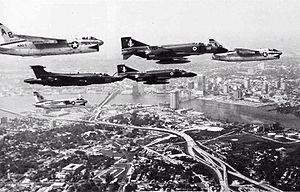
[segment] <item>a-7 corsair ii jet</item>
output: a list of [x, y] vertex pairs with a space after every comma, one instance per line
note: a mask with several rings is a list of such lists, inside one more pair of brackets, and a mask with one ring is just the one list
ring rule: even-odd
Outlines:
[[84, 106], [87, 102], [87, 100], [86, 100], [81, 97], [69, 99], [55, 100], [47, 100], [41, 95], [37, 92], [33, 92], [36, 101], [37, 102], [33, 105], [38, 108], [49, 109], [55, 109], [70, 108]]
[[212, 57], [213, 60], [216, 60], [230, 62], [242, 62], [255, 61], [272, 60], [279, 59], [282, 53], [282, 52], [279, 51], [275, 49], [267, 49], [269, 48], [263, 49], [249, 49], [241, 48], [237, 48], [233, 50], [226, 53], [214, 54]]
[[145, 84], [167, 84], [170, 82], [166, 81], [172, 78], [189, 77], [193, 77], [198, 75], [196, 74], [191, 72], [187, 72], [183, 70], [177, 69], [156, 70], [153, 70], [144, 72], [140, 72], [125, 65], [118, 65], [117, 67], [118, 71], [118, 75], [123, 76], [127, 78], [138, 82], [142, 82]]
[[103, 73], [56, 73], [48, 72], [43, 69], [46, 67], [39, 65], [33, 65], [35, 66], [31, 66], [37, 79], [32, 78], [24, 80], [24, 82], [31, 84], [38, 84], [52, 86], [84, 86], [94, 84], [103, 84], [110, 83], [123, 80], [124, 78], [125, 77], [111, 76], [110, 75]]
[[144, 58], [148, 60], [158, 60], [158, 64], [169, 64], [184, 63], [191, 62], [185, 57], [188, 56], [195, 55], [199, 55], [207, 53], [224, 53], [229, 51], [221, 45], [216, 41], [214, 39], [210, 39], [208, 44], [200, 43], [172, 44], [174, 45], [151, 46], [133, 39], [130, 37], [121, 37], [122, 53], [124, 61], [133, 55], [135, 55]]
[[43, 56], [52, 55], [75, 54], [82, 53], [99, 52], [99, 46], [103, 45], [103, 41], [92, 37], [85, 37], [77, 39], [70, 39], [72, 40], [53, 38], [43, 37], [23, 35], [15, 34], [5, 26], [0, 23], [0, 32], [3, 38], [4, 43], [0, 44], [0, 54], [14, 55], [21, 56], [32, 56], [36, 57]]

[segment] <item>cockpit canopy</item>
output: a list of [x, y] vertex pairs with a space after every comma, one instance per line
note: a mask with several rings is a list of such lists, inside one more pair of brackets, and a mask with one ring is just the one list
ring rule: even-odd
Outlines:
[[186, 72], [184, 70], [180, 69], [175, 69], [175, 72]]
[[99, 40], [97, 38], [90, 36], [88, 37], [82, 37], [82, 40]]
[[278, 50], [269, 48], [268, 50], [270, 51], [274, 51], [278, 52]]

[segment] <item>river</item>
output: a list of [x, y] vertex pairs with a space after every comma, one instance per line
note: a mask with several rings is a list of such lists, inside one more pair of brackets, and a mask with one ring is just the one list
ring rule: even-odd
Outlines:
[[[228, 120], [230, 121], [248, 123], [269, 123], [277, 121], [283, 126], [288, 128], [300, 129], [300, 118], [295, 116], [291, 114], [282, 114], [275, 111], [267, 111], [267, 107], [260, 107], [260, 108], [248, 106], [232, 104], [228, 103], [222, 103], [214, 101], [208, 100], [194, 99], [194, 100], [181, 103], [180, 108], [191, 108], [197, 111], [202, 112], [212, 119]], [[132, 103], [136, 104], [139, 103], [143, 104], [156, 105], [162, 103], [169, 102], [169, 95], [161, 95], [149, 94], [137, 97], [131, 95], [127, 95], [119, 94], [115, 98], [111, 100], [109, 104], [123, 104]], [[30, 111], [34, 110], [34, 96], [22, 96], [0, 97], [0, 108], [7, 109], [13, 109], [13, 111], [18, 113], [26, 111]], [[89, 101], [90, 104], [93, 105], [100, 103], [108, 95], [104, 94], [83, 94], [82, 96]], [[76, 97], [77, 95], [64, 94], [62, 95], [45, 95], [46, 98], [53, 99], [59, 99]], [[5, 113], [0, 113], [0, 116], [5, 116]]]

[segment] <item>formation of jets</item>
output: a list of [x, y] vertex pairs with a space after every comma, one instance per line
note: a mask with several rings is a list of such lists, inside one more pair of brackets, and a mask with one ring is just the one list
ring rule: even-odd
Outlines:
[[126, 78], [139, 82], [144, 82], [144, 84], [165, 84], [170, 83], [166, 80], [173, 78], [188, 77], [193, 77], [197, 75], [197, 74], [178, 69], [156, 70], [148, 71], [144, 72], [140, 72], [125, 65], [118, 65], [117, 70], [118, 76], [111, 76], [107, 74], [97, 73], [56, 73], [48, 72], [43, 69], [46, 67], [39, 65], [35, 65], [31, 67], [35, 73], [36, 79], [32, 78], [23, 80], [25, 83], [34, 84], [38, 84], [52, 86], [84, 86], [94, 84], [103, 84], [110, 83], [122, 80]]
[[[176, 44], [156, 46], [149, 45], [136, 40], [130, 37], [121, 37], [121, 49], [123, 60], [127, 60], [133, 55], [149, 60], [153, 60], [160, 64], [172, 64], [187, 63], [191, 61], [186, 56], [212, 54], [212, 59], [215, 60], [229, 62], [241, 62], [270, 60], [279, 59], [283, 53], [275, 49], [253, 49], [237, 48], [233, 50], [229, 50], [213, 39], [209, 39], [208, 44], [200, 43], [192, 43]], [[169, 79], [173, 78], [188, 77], [195, 77], [197, 74], [179, 69], [151, 70], [152, 71], [141, 72], [123, 64], [117, 66], [117, 76], [103, 73], [58, 73], [48, 72], [44, 70], [45, 66], [37, 65], [31, 66], [36, 78], [30, 78], [23, 81], [30, 84], [36, 84], [52, 86], [85, 86], [93, 84], [105, 84], [120, 81], [126, 78], [138, 82], [142, 82], [145, 84], [167, 84]], [[15, 34], [0, 22], [0, 32], [5, 43], [0, 44], [0, 54], [23, 56], [31, 56], [36, 57], [52, 55], [59, 55], [98, 52], [100, 47], [105, 42], [92, 36], [73, 39], [65, 39], [44, 37]], [[83, 106], [88, 102], [82, 98], [78, 98], [65, 100], [46, 100], [37, 92], [33, 92], [37, 102], [35, 106], [47, 109], [64, 108], [79, 106]]]

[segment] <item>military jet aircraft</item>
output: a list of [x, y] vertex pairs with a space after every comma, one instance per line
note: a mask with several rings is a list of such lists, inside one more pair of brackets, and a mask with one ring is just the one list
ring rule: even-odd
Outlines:
[[244, 62], [253, 61], [272, 60], [279, 59], [282, 53], [282, 52], [279, 51], [275, 49], [251, 49], [237, 48], [233, 50], [226, 53], [213, 54], [212, 59], [215, 60], [231, 62]]
[[87, 103], [87, 100], [83, 99], [81, 96], [77, 98], [68, 99], [58, 100], [46, 100], [42, 95], [37, 92], [33, 92], [36, 101], [37, 102], [33, 105], [38, 108], [51, 109], [56, 109], [69, 108], [83, 106]]
[[127, 66], [122, 64], [117, 66], [118, 74], [119, 76], [123, 76], [127, 78], [138, 82], [142, 82], [145, 84], [166, 84], [170, 83], [166, 80], [173, 78], [188, 77], [193, 77], [198, 75], [196, 74], [191, 72], [187, 72], [183, 70], [177, 69], [156, 70], [155, 70], [143, 72], [140, 72]]
[[130, 37], [121, 37], [122, 52], [123, 58], [125, 60], [134, 55], [144, 58], [148, 60], [158, 60], [157, 63], [162, 64], [186, 63], [191, 62], [185, 57], [192, 55], [199, 55], [207, 53], [224, 53], [229, 51], [213, 39], [210, 39], [208, 44], [200, 43], [172, 44], [174, 45], [151, 46], [133, 39]]
[[103, 84], [110, 83], [123, 80], [125, 78], [123, 77], [111, 76], [107, 74], [103, 73], [56, 73], [48, 72], [43, 69], [46, 67], [39, 65], [33, 65], [35, 66], [31, 66], [37, 79], [31, 78], [24, 80], [25, 83], [34, 84], [38, 84], [52, 86], [84, 86], [94, 84]]
[[4, 43], [0, 44], [0, 54], [14, 55], [21, 56], [32, 56], [37, 57], [51, 55], [75, 54], [82, 53], [98, 52], [100, 47], [104, 42], [93, 37], [85, 37], [77, 39], [72, 39], [72, 40], [53, 38], [33, 36], [15, 34], [5, 26], [0, 23], [0, 31], [4, 41]]

